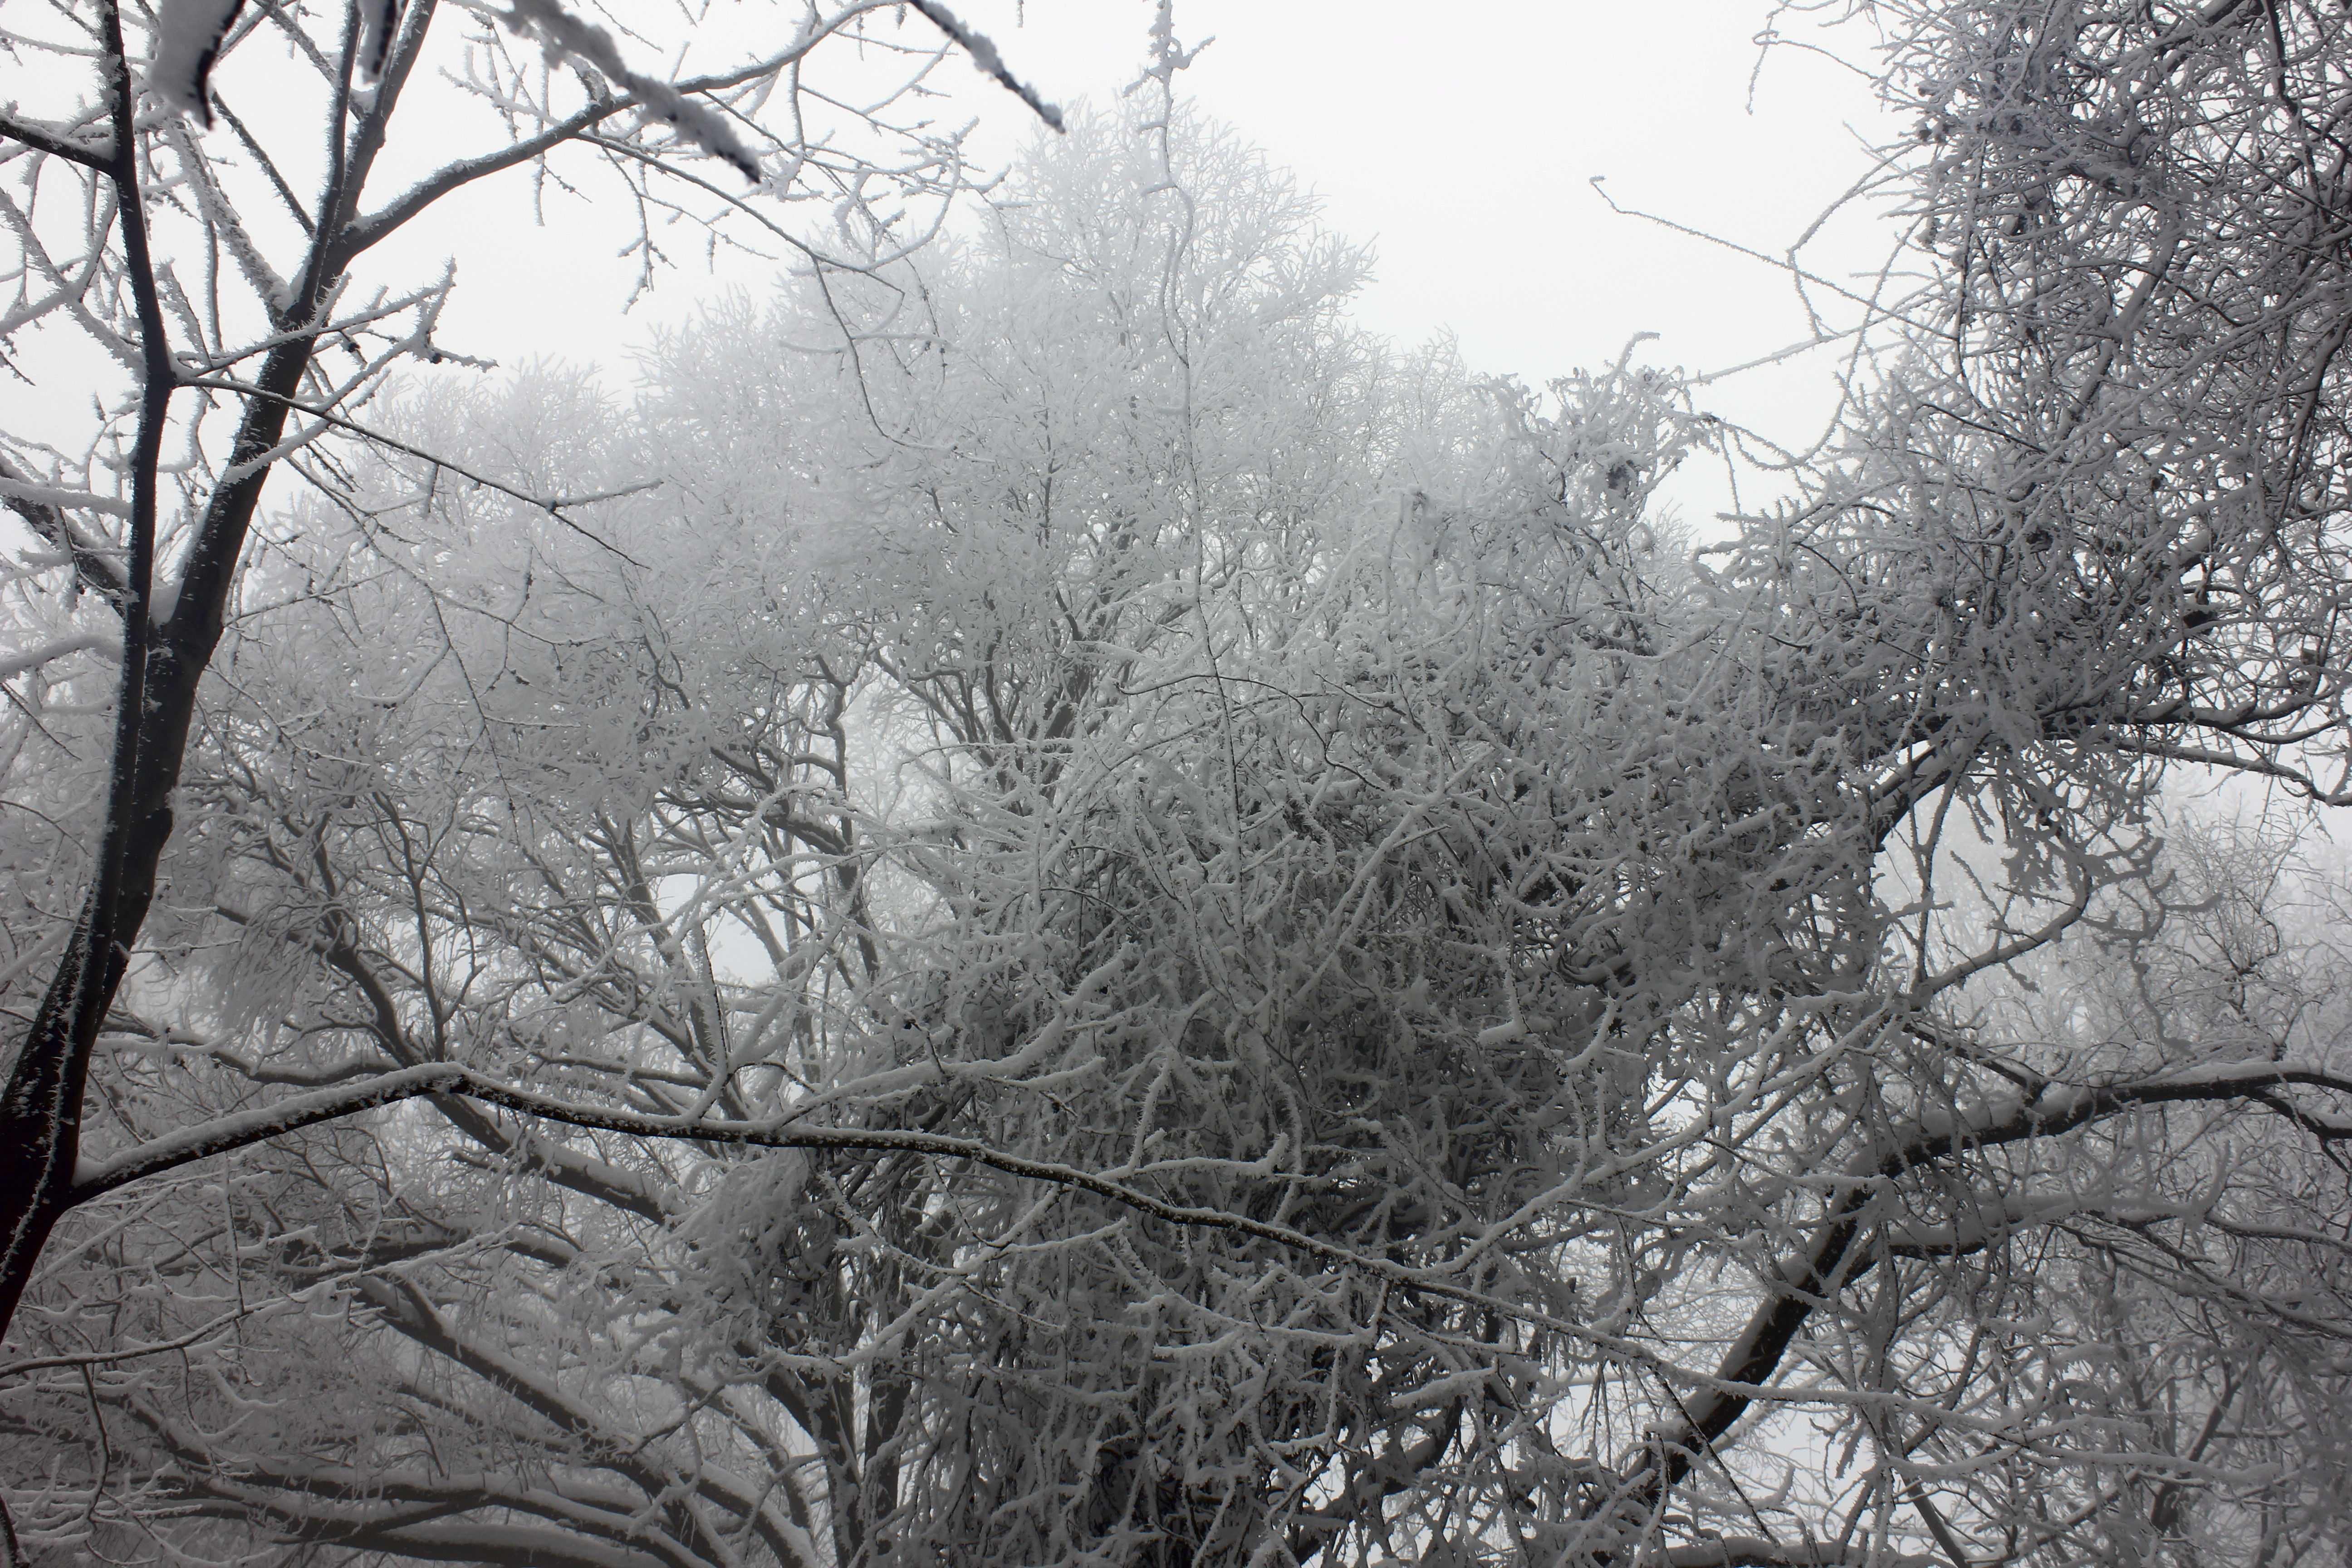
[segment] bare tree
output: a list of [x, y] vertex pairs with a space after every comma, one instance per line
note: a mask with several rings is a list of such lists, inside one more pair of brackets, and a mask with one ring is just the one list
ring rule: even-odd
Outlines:
[[[72, 580], [64, 634], [11, 659], [11, 674], [89, 686], [50, 665], [121, 648], [115, 730], [103, 778], [88, 786], [88, 824], [58, 837], [76, 914], [24, 921], [12, 933], [11, 974], [20, 985], [47, 968], [52, 977], [13, 1046], [0, 1122], [7, 1242], [0, 1259], [0, 1322], [11, 1315], [37, 1255], [70, 1195], [90, 1055], [148, 912], [201, 680], [222, 633], [265, 484], [279, 466], [323, 463], [339, 437], [362, 435], [365, 404], [396, 364], [447, 359], [434, 332], [449, 279], [383, 289], [362, 281], [370, 254], [461, 187], [515, 170], [562, 180], [566, 158], [604, 165], [642, 225], [637, 244], [650, 267], [656, 223], [675, 215], [782, 240], [816, 266], [868, 265], [924, 237], [919, 217], [873, 217], [876, 197], [935, 209], [963, 180], [954, 142], [891, 110], [951, 46], [890, 30], [891, 5], [857, 3], [782, 16], [742, 63], [679, 83], [637, 72], [609, 32], [540, 0], [511, 7], [356, 3], [327, 16], [176, 0], [127, 16], [113, 3], [60, 7], [10, 32], [11, 53], [39, 67], [0, 126], [12, 182], [4, 210], [19, 247], [6, 332], [19, 346], [112, 367], [84, 447], [18, 438], [0, 462], [6, 503]], [[425, 171], [383, 174], [395, 112], [438, 76], [446, 83], [434, 113], [479, 112], [483, 141]], [[812, 55], [863, 47], [900, 70], [877, 110], [842, 111], [803, 82]], [[811, 247], [769, 216], [780, 199], [835, 203], [833, 231]], [[919, 7], [956, 38], [974, 42], [943, 6]], [[568, 501], [560, 489], [531, 498], [559, 517]], [[285, 127], [307, 110], [316, 148]]]
[[[2116, 82], [2200, 84], [2140, 165], [2243, 156], [2250, 229], [2312, 212], [2342, 163], [2283, 157], [2341, 71], [2332, 16], [2132, 13], [1917, 13], [1896, 57], [1939, 119], [1892, 164], [1938, 248], [1807, 494], [1693, 566], [1648, 507], [1657, 479], [1718, 434], [1671, 377], [1626, 362], [1532, 395], [1382, 354], [1339, 320], [1359, 259], [1310, 230], [1297, 192], [1164, 96], [1182, 56], [1163, 26], [1150, 110], [1034, 165], [976, 236], [907, 268], [825, 273], [761, 329], [679, 341], [656, 392], [628, 412], [548, 385], [506, 405], [387, 412], [375, 455], [325, 471], [244, 599], [179, 798], [188, 815], [74, 1198], [6, 1408], [31, 1453], [16, 1495], [46, 1542], [499, 1561], [1186, 1563], [1381, 1561], [1699, 1564], [2283, 1560], [2325, 1549], [2345, 1514], [2337, 1147], [2352, 1131], [2325, 943], [2293, 924], [2260, 848], [2166, 858], [2155, 814], [2168, 768], [2222, 763], [2331, 800], [2341, 717], [2327, 467], [2335, 285], [2211, 259], [2201, 237], [2148, 251], [2099, 176], [2011, 155], [2090, 136]], [[2056, 216], [2040, 230], [1954, 195], [2039, 179]], [[2123, 279], [2150, 301], [2120, 328], [2095, 302]], [[2194, 323], [2234, 297], [2259, 322], [2200, 339]], [[741, 351], [852, 324], [823, 354]]]

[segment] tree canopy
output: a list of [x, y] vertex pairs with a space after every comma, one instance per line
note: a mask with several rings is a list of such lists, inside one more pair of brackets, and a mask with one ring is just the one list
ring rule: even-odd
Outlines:
[[[1082, 116], [919, 251], [877, 244], [662, 341], [626, 399], [554, 367], [477, 393], [394, 384], [285, 458], [306, 481], [229, 552], [136, 941], [94, 1037], [88, 1116], [0, 1376], [10, 1510], [30, 1559], [854, 1564], [2272, 1564], [2344, 1548], [2348, 1425], [2340, 912], [2291, 837], [2175, 822], [2166, 781], [2218, 766], [2339, 805], [2346, 650], [2337, 635], [2347, 293], [2342, 16], [2224, 2], [2196, 8], [1879, 5], [1888, 91], [1921, 119], [1881, 168], [1903, 258], [1869, 291], [1841, 428], [1778, 504], [1699, 548], [1656, 500], [1676, 467], [1744, 440], [1636, 353], [1531, 393], [1350, 327], [1365, 255], [1319, 228], [1296, 182], [1178, 102], [1166, 13], [1139, 111]], [[7, 719], [8, 1016], [34, 1021], [117, 805], [92, 784], [119, 710], [94, 660], [156, 595], [116, 571], [144, 506], [12, 477], [11, 502], [51, 548], [7, 589], [43, 643]]]

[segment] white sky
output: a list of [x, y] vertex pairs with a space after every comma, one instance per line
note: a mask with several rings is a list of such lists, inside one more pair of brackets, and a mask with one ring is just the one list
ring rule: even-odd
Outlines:
[[[1616, 201], [1777, 254], [1872, 165], [1864, 145], [1899, 133], [1857, 74], [1804, 48], [1776, 48], [1759, 68], [1756, 36], [1773, 17], [1769, 0], [1489, 0], [1475, 6], [1378, 0], [1176, 0], [1179, 40], [1215, 37], [1179, 86], [1325, 196], [1328, 226], [1377, 247], [1377, 278], [1357, 311], [1368, 328], [1412, 342], [1451, 329], [1472, 368], [1538, 381], [1613, 359], [1635, 332], [1660, 334], [1642, 351], [1652, 362], [1706, 371], [1746, 362], [1811, 335], [1789, 281], [1757, 261], [1609, 209], [1589, 182], [1601, 174]], [[625, 384], [627, 346], [726, 287], [761, 288], [761, 268], [735, 264], [716, 274], [692, 253], [627, 318], [618, 314], [635, 264], [614, 257], [614, 230], [575, 204], [551, 197], [547, 227], [531, 226], [526, 182], [511, 175], [480, 193], [459, 220], [422, 229], [408, 248], [456, 253], [462, 284], [440, 341], [511, 364], [543, 356], [603, 364], [608, 384]], [[1048, 99], [1109, 104], [1142, 66], [1150, 0], [957, 0], [958, 15], [993, 37], [1008, 61]], [[1836, 353], [1816, 351], [1792, 366], [1709, 386], [1702, 405], [1788, 444], [1811, 441], [1830, 405]], [[998, 162], [1034, 132], [1034, 121], [1009, 94], [952, 61], [938, 83], [958, 93], [940, 119], [981, 118], [975, 145]], [[1875, 268], [1889, 244], [1886, 233], [1858, 221], [1830, 236], [1834, 272]], [[1718, 479], [1681, 486], [1685, 510], [1705, 513], [1726, 503]], [[1833, 40], [1847, 58], [1867, 59], [1871, 37], [1853, 27]], [[1784, 34], [1814, 37], [1802, 16], [1780, 19]]]
[[[1770, 0], [1492, 0], [1448, 6], [1393, 0], [1176, 0], [1179, 40], [1215, 37], [1178, 86], [1324, 196], [1328, 226], [1376, 248], [1378, 279], [1359, 301], [1362, 324], [1409, 343], [1451, 330], [1472, 368], [1536, 382], [1614, 359], [1636, 332], [1659, 334], [1640, 352], [1649, 362], [1707, 372], [1757, 358], [1811, 335], [1802, 307], [1785, 276], [1729, 250], [1610, 209], [1589, 182], [1599, 174], [1617, 202], [1778, 254], [1872, 166], [1864, 146], [1900, 135], [1858, 74], [1803, 47], [1775, 48], [1760, 64], [1755, 37], [1776, 15]], [[369, 259], [365, 286], [416, 287], [455, 259], [460, 286], [436, 337], [445, 347], [512, 366], [544, 358], [596, 367], [615, 390], [627, 384], [629, 346], [726, 289], [763, 289], [767, 264], [707, 264], [690, 230], [663, 237], [683, 250], [651, 298], [622, 315], [636, 264], [615, 256], [626, 219], [553, 192], [535, 224], [530, 175], [518, 170], [472, 187]], [[957, 13], [995, 39], [1008, 62], [1048, 99], [1109, 105], [1143, 65], [1151, 0], [955, 0]], [[1811, 442], [1831, 405], [1838, 355], [1832, 349], [1706, 387], [1701, 406], [1790, 446]], [[113, 372], [59, 343], [19, 345], [36, 383], [0, 382], [0, 419], [13, 434], [38, 438], [81, 429], [92, 375]], [[940, 121], [979, 120], [973, 146], [997, 164], [1036, 131], [1018, 101], [960, 61], [947, 62], [933, 85], [950, 89]], [[1892, 235], [1858, 216], [1831, 231], [1811, 259], [1832, 276], [1875, 268]], [[265, 49], [224, 64], [223, 89], [260, 121], [286, 63]], [[412, 121], [395, 126], [394, 153], [422, 168], [477, 148], [478, 137], [451, 120], [440, 137]], [[1718, 470], [1688, 476], [1669, 492], [1697, 522], [1729, 500]], [[1831, 40], [1846, 58], [1868, 60], [1871, 37], [1851, 26]], [[734, 52], [707, 37], [687, 68], [712, 66]], [[1801, 14], [1779, 24], [1801, 42], [1817, 37]], [[289, 125], [283, 146], [308, 147], [309, 130]]]
[[[1701, 369], [1740, 362], [1807, 335], [1791, 291], [1767, 268], [1649, 224], [1613, 216], [1588, 182], [1601, 174], [1614, 199], [1777, 253], [1870, 166], [1861, 142], [1888, 133], [1864, 80], [1815, 55], [1776, 49], [1748, 93], [1759, 54], [1752, 40], [1772, 14], [1766, 1], [1509, 0], [1453, 6], [1364, 0], [1176, 0], [1179, 38], [1216, 37], [1179, 84], [1325, 195], [1329, 226], [1378, 247], [1379, 279], [1360, 311], [1368, 326], [1410, 340], [1451, 327], [1474, 366], [1538, 380], [1614, 356], [1634, 331], [1659, 331], [1658, 359]], [[1147, 0], [1027, 0], [1025, 27], [1000, 35], [1003, 47], [1053, 93], [1103, 99], [1135, 74]], [[1857, 31], [1847, 52], [1863, 53], [1869, 41]]]

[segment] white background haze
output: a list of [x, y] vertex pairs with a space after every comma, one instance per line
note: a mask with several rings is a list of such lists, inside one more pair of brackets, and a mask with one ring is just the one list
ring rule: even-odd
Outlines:
[[[1177, 0], [1176, 35], [1188, 47], [1213, 37], [1178, 87], [1323, 196], [1329, 227], [1376, 250], [1375, 279], [1356, 309], [1362, 325], [1409, 345], [1451, 331], [1472, 369], [1540, 384], [1574, 367], [1612, 361], [1637, 332], [1658, 334], [1638, 352], [1654, 363], [1705, 373], [1745, 363], [1806, 338], [1811, 330], [1790, 281], [1768, 265], [1640, 217], [1615, 215], [1591, 183], [1598, 175], [1615, 202], [1778, 255], [1872, 167], [1866, 147], [1901, 133], [1859, 74], [1815, 50], [1813, 17], [1752, 0], [1696, 0], [1636, 7], [1589, 0], [1518, 0], [1460, 9], [1371, 0]], [[767, 292], [772, 263], [703, 248], [683, 227], [654, 292], [623, 313], [635, 270], [597, 181], [534, 204], [529, 177], [519, 172], [461, 193], [441, 221], [411, 231], [373, 261], [376, 271], [425, 278], [454, 255], [461, 282], [439, 337], [446, 346], [512, 367], [542, 358], [602, 368], [607, 385], [622, 385], [631, 348], [726, 291]], [[1148, 0], [966, 0], [958, 14], [995, 39], [1012, 67], [1049, 100], [1109, 108], [1139, 73], [1154, 10]], [[1788, 445], [1814, 440], [1834, 400], [1835, 348], [1705, 387], [1702, 406]], [[955, 55], [932, 74], [940, 124], [978, 121], [971, 144], [982, 163], [997, 169], [1040, 129], [1016, 101]], [[1831, 226], [1808, 256], [1835, 279], [1876, 269], [1891, 239], [1885, 228], [1857, 221]], [[1689, 475], [1674, 491], [1694, 523], [1729, 501], [1719, 472]], [[1866, 64], [1870, 36], [1852, 26], [1827, 42]], [[1758, 37], [1773, 26], [1796, 46], [1760, 50]]]

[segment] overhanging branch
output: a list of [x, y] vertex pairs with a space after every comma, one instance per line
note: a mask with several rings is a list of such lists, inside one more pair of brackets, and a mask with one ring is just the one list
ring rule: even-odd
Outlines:
[[2141, 1083], [2088, 1087], [2051, 1084], [2031, 1098], [2003, 1101], [1973, 1116], [1925, 1118], [1891, 1149], [1850, 1169], [1848, 1194], [1826, 1221], [1812, 1248], [1781, 1263], [1777, 1271], [1787, 1284], [1757, 1309], [1703, 1392], [1687, 1403], [1688, 1422], [1663, 1447], [1660, 1483], [1669, 1486], [1687, 1469], [1692, 1454], [1705, 1451], [1741, 1417], [1777, 1373], [1788, 1349], [1815, 1309], [1867, 1272], [1874, 1259], [1848, 1257], [1863, 1230], [1864, 1212], [1883, 1179], [1938, 1162], [1958, 1152], [2059, 1135], [2135, 1110], [2163, 1104], [2269, 1100], [2284, 1088], [2301, 1087], [2352, 1096], [2352, 1079], [2311, 1061], [2252, 1061], [2216, 1065]]

